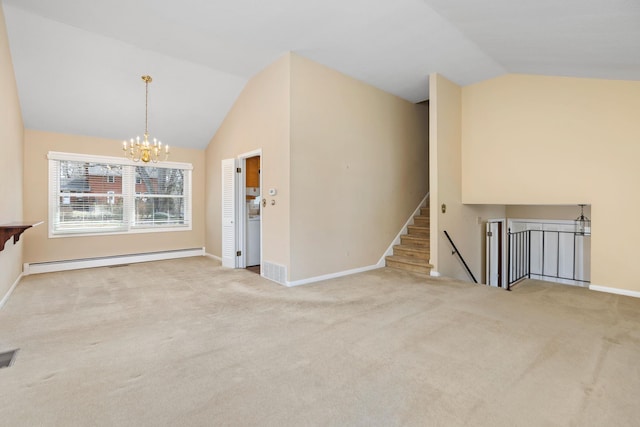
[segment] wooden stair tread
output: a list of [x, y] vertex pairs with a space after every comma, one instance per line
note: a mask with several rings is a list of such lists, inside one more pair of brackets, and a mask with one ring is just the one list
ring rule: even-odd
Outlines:
[[[394, 245], [394, 249], [397, 248], [406, 250], [419, 252], [426, 253], [430, 252], [430, 251], [429, 247], [420, 246], [403, 244], [398, 244], [400, 245]], [[426, 237], [425, 240], [427, 240]]]
[[414, 273], [426, 274], [430, 274], [431, 268], [434, 267], [425, 260], [417, 258], [410, 258], [398, 256], [386, 256], [386, 266], [390, 268], [406, 271]]
[[409, 245], [404, 245], [394, 245], [393, 250], [393, 254], [402, 257], [407, 257], [418, 258], [426, 260], [430, 260], [430, 251], [429, 247], [425, 246]]
[[412, 257], [405, 257], [394, 255], [390, 256], [386, 256], [386, 260], [390, 261], [394, 261], [400, 263], [431, 268], [434, 266], [429, 264], [428, 260]]
[[401, 235], [401, 240], [402, 244], [409, 243], [409, 247], [410, 245], [429, 248], [430, 244], [430, 238], [426, 236], [412, 235], [407, 234], [402, 236]]
[[410, 240], [424, 241], [428, 241], [427, 242], [431, 239], [427, 236], [419, 235], [405, 234], [400, 237], [402, 238], [406, 238]]
[[410, 225], [406, 228], [408, 228], [408, 234], [411, 235], [418, 235], [428, 237], [430, 236], [430, 226]]

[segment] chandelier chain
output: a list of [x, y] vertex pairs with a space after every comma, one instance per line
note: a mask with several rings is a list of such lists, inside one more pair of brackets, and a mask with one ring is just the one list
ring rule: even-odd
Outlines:
[[148, 135], [148, 81], [144, 84], [146, 85], [145, 102], [145, 134]]
[[145, 135], [149, 136], [148, 135], [148, 86], [149, 84], [152, 80], [151, 76], [146, 75], [141, 78], [145, 81]]
[[148, 124], [148, 98], [149, 90], [148, 86], [152, 79], [150, 75], [143, 75], [142, 79], [145, 83], [145, 129], [142, 141], [137, 137], [128, 141], [123, 141], [123, 146], [124, 156], [136, 162], [141, 161], [145, 163], [151, 162], [156, 163], [163, 158], [165, 161], [169, 155], [169, 146], [162, 143], [154, 138], [151, 142], [149, 139]]

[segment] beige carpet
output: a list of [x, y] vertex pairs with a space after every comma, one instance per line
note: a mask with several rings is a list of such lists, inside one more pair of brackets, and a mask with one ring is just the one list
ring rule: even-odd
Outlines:
[[202, 257], [170, 261], [29, 276], [24, 279], [0, 314], [0, 351], [21, 348], [13, 367], [0, 369], [0, 425], [121, 426], [259, 425], [270, 426], [457, 426], [619, 426], [640, 424], [640, 300], [573, 287], [532, 281], [521, 285], [511, 293], [482, 286], [430, 279], [388, 268], [289, 290], [247, 271], [222, 269], [217, 262]]

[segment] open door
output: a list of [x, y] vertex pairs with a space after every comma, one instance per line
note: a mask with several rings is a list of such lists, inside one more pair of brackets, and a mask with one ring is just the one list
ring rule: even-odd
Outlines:
[[222, 265], [226, 267], [237, 268], [237, 258], [236, 251], [237, 241], [235, 221], [236, 221], [236, 172], [237, 168], [235, 159], [224, 159], [222, 162], [222, 248]]

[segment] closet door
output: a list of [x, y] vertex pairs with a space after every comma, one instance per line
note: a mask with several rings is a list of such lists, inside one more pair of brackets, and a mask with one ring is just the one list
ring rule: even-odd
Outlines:
[[236, 201], [235, 199], [236, 159], [224, 159], [222, 162], [222, 204], [222, 265], [226, 267], [237, 268], [237, 262], [236, 249], [237, 245], [236, 230]]

